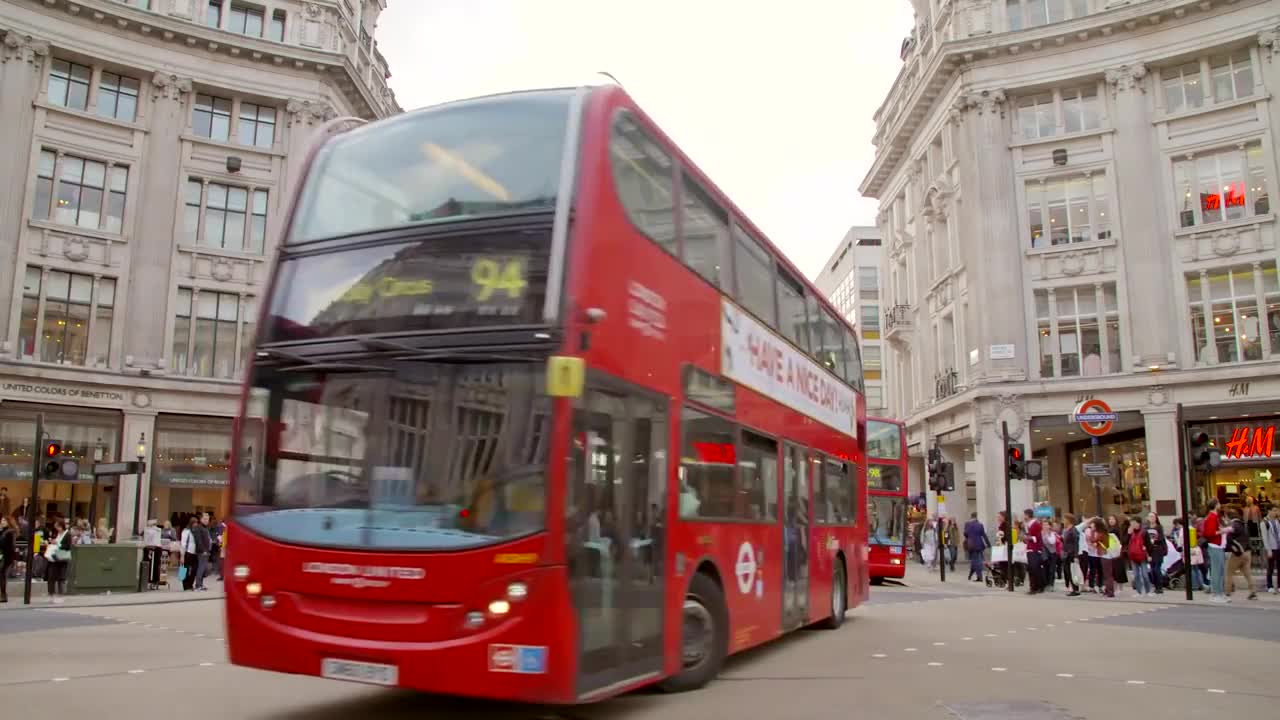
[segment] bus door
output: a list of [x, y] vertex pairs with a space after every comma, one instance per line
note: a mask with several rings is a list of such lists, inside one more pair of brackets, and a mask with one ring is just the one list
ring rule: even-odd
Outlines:
[[785, 571], [783, 587], [783, 628], [789, 630], [804, 624], [808, 620], [809, 562], [808, 551], [810, 494], [804, 454], [799, 448], [788, 443], [784, 445], [784, 553]]
[[580, 696], [662, 671], [663, 657], [665, 510], [668, 426], [666, 399], [635, 390], [618, 381], [606, 382], [593, 377], [575, 407], [566, 506], [571, 590], [578, 619], [579, 655], [577, 687]]

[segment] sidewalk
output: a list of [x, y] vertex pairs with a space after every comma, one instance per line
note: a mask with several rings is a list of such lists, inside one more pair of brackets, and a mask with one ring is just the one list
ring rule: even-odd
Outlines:
[[[1185, 588], [1166, 589], [1164, 593], [1138, 597], [1134, 595], [1130, 585], [1117, 586], [1116, 598], [1108, 599], [1096, 594], [1085, 593], [1073, 599], [1154, 604], [1187, 604], [1217, 607], [1252, 608], [1280, 611], [1280, 594], [1270, 594], [1265, 591], [1265, 575], [1254, 575], [1257, 600], [1247, 600], [1247, 593], [1240, 585], [1239, 578], [1230, 604], [1224, 605], [1209, 602], [1209, 593], [1195, 589], [1192, 601], [1186, 601]], [[950, 594], [1010, 594], [1007, 588], [989, 587], [966, 579], [968, 565], [957, 562], [955, 574], [948, 568], [945, 582], [941, 582], [937, 568], [931, 571], [914, 560], [906, 567], [906, 576], [903, 582], [906, 587]], [[1044, 597], [1066, 598], [1063, 584], [1059, 579], [1053, 592], [1045, 592]], [[1024, 585], [1015, 589], [1014, 594], [1021, 593], [1024, 597], [1028, 589]]]
[[53, 604], [47, 594], [46, 582], [33, 579], [31, 605], [23, 605], [23, 579], [10, 580], [8, 587], [9, 603], [0, 603], [0, 612], [23, 609], [42, 609], [104, 607], [219, 600], [224, 597], [223, 582], [212, 576], [205, 581], [207, 590], [202, 592], [183, 592], [175, 576], [171, 576], [168, 587], [146, 592], [113, 592], [67, 595], [62, 604]]

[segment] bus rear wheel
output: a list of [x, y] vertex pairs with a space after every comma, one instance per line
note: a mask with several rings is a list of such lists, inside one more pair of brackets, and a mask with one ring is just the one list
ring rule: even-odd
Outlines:
[[843, 561], [837, 561], [833, 575], [831, 598], [831, 607], [832, 615], [821, 624], [824, 629], [837, 629], [842, 626], [847, 608], [847, 586]]
[[695, 573], [683, 603], [682, 616], [682, 668], [677, 674], [659, 683], [659, 688], [666, 692], [683, 692], [703, 687], [719, 673], [727, 654], [728, 620], [722, 589], [706, 573]]

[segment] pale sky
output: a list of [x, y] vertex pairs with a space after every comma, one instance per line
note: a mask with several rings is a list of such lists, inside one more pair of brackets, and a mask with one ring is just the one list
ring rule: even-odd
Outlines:
[[901, 64], [897, 53], [912, 24], [911, 4], [905, 0], [792, 0], [783, 3], [721, 0], [390, 0], [376, 28], [379, 47], [391, 66], [391, 85], [404, 109], [511, 89], [576, 84], [603, 70], [611, 73], [699, 167], [812, 279], [850, 225], [874, 225], [877, 201], [861, 198], [856, 188], [874, 159], [872, 116], [890, 87]]

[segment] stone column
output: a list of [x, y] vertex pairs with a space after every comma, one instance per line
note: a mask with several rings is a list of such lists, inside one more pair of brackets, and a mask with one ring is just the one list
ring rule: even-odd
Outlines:
[[[31, 166], [32, 136], [35, 113], [33, 103], [40, 91], [39, 79], [49, 50], [48, 42], [10, 31], [4, 35], [0, 66], [0, 117], [5, 118], [5, 135], [8, 141], [0, 147], [0, 304], [7, 308], [23, 272], [18, 251], [21, 234], [27, 219], [24, 213], [27, 186], [34, 171]], [[10, 312], [0, 313], [0, 357], [17, 349], [10, 346]]]
[[130, 240], [126, 314], [129, 318], [124, 338], [124, 356], [133, 356], [133, 368], [162, 369], [159, 362], [166, 354], [165, 336], [166, 318], [170, 310], [156, 299], [169, 297], [169, 284], [176, 260], [177, 197], [185, 187], [181, 170], [181, 136], [188, 124], [186, 98], [191, 92], [191, 80], [157, 72], [151, 80], [151, 102], [147, 112], [150, 130], [142, 162], [140, 192], [131, 193], [128, 201], [135, 204], [133, 227], [124, 229]]
[[[319, 126], [339, 115], [330, 103], [318, 100], [292, 99], [285, 104], [287, 133], [283, 140], [283, 149], [286, 153], [281, 185], [282, 191], [277, 191], [280, 197], [270, 200], [271, 207], [282, 213], [287, 210], [306, 164], [309, 152], [314, 142], [318, 142], [314, 132]], [[268, 225], [273, 228], [283, 229], [283, 223], [274, 223], [269, 220]]]
[[[1176, 408], [1166, 401], [1166, 391], [1158, 387], [1151, 390], [1151, 404], [1143, 409], [1143, 414], [1151, 509], [1155, 510], [1157, 502], [1161, 500], [1174, 500], [1175, 512], [1181, 514], [1181, 501], [1178, 444], [1179, 429], [1176, 423]], [[1161, 520], [1166, 528], [1171, 527], [1172, 515], [1162, 515]]]
[[[139, 534], [146, 525], [151, 506], [149, 499], [151, 495], [150, 483], [155, 447], [155, 412], [125, 410], [121, 450], [119, 455], [121, 461], [136, 461], [139, 438], [145, 435], [147, 471], [140, 476], [119, 476], [117, 485], [116, 536], [118, 542], [127, 542], [135, 538], [134, 517], [137, 508], [138, 525], [136, 529]], [[144, 499], [139, 507], [139, 496]]]
[[[1261, 61], [1258, 65], [1261, 77], [1254, 82], [1262, 85], [1273, 100], [1267, 104], [1270, 115], [1269, 126], [1274, 130], [1280, 127], [1280, 107], [1275, 100], [1280, 94], [1280, 23], [1258, 35], [1258, 51], [1257, 56]], [[1277, 177], [1274, 172], [1277, 165], [1273, 156], [1270, 177]], [[1278, 193], [1274, 188], [1270, 190], [1273, 197]], [[1275, 211], [1275, 201], [1272, 200], [1272, 210]]]
[[1128, 357], [1121, 357], [1121, 371], [1134, 370], [1134, 355], [1138, 358], [1138, 367], [1166, 364], [1170, 353], [1176, 350], [1173, 322], [1182, 314], [1167, 312], [1174, 304], [1172, 289], [1172, 255], [1169, 244], [1171, 233], [1170, 223], [1160, 199], [1165, 193], [1152, 190], [1152, 178], [1162, 178], [1155, 161], [1158, 154], [1151, 128], [1151, 113], [1146, 95], [1147, 67], [1140, 62], [1106, 70], [1105, 76], [1113, 98], [1112, 116], [1115, 125], [1114, 152], [1118, 201], [1111, 204], [1119, 211], [1120, 237], [1119, 242], [1123, 256], [1130, 318], [1148, 318], [1141, 331], [1130, 333], [1134, 347]]
[[[1026, 243], [1016, 203], [1017, 192], [1011, 155], [1009, 122], [1004, 113], [1005, 95], [999, 88], [965, 93], [953, 105], [953, 117], [957, 118], [966, 141], [959, 144], [965, 149], [957, 155], [960, 160], [965, 224], [960, 228], [961, 246], [965, 248], [970, 302], [979, 307], [1000, 307], [1000, 313], [976, 312], [974, 333], [981, 356], [975, 375], [989, 381], [1021, 380], [1027, 377], [1030, 352], [1027, 339], [1023, 277], [1025, 271], [1023, 253]], [[1017, 350], [1013, 359], [993, 360], [989, 357], [992, 344], [1012, 344]]]

